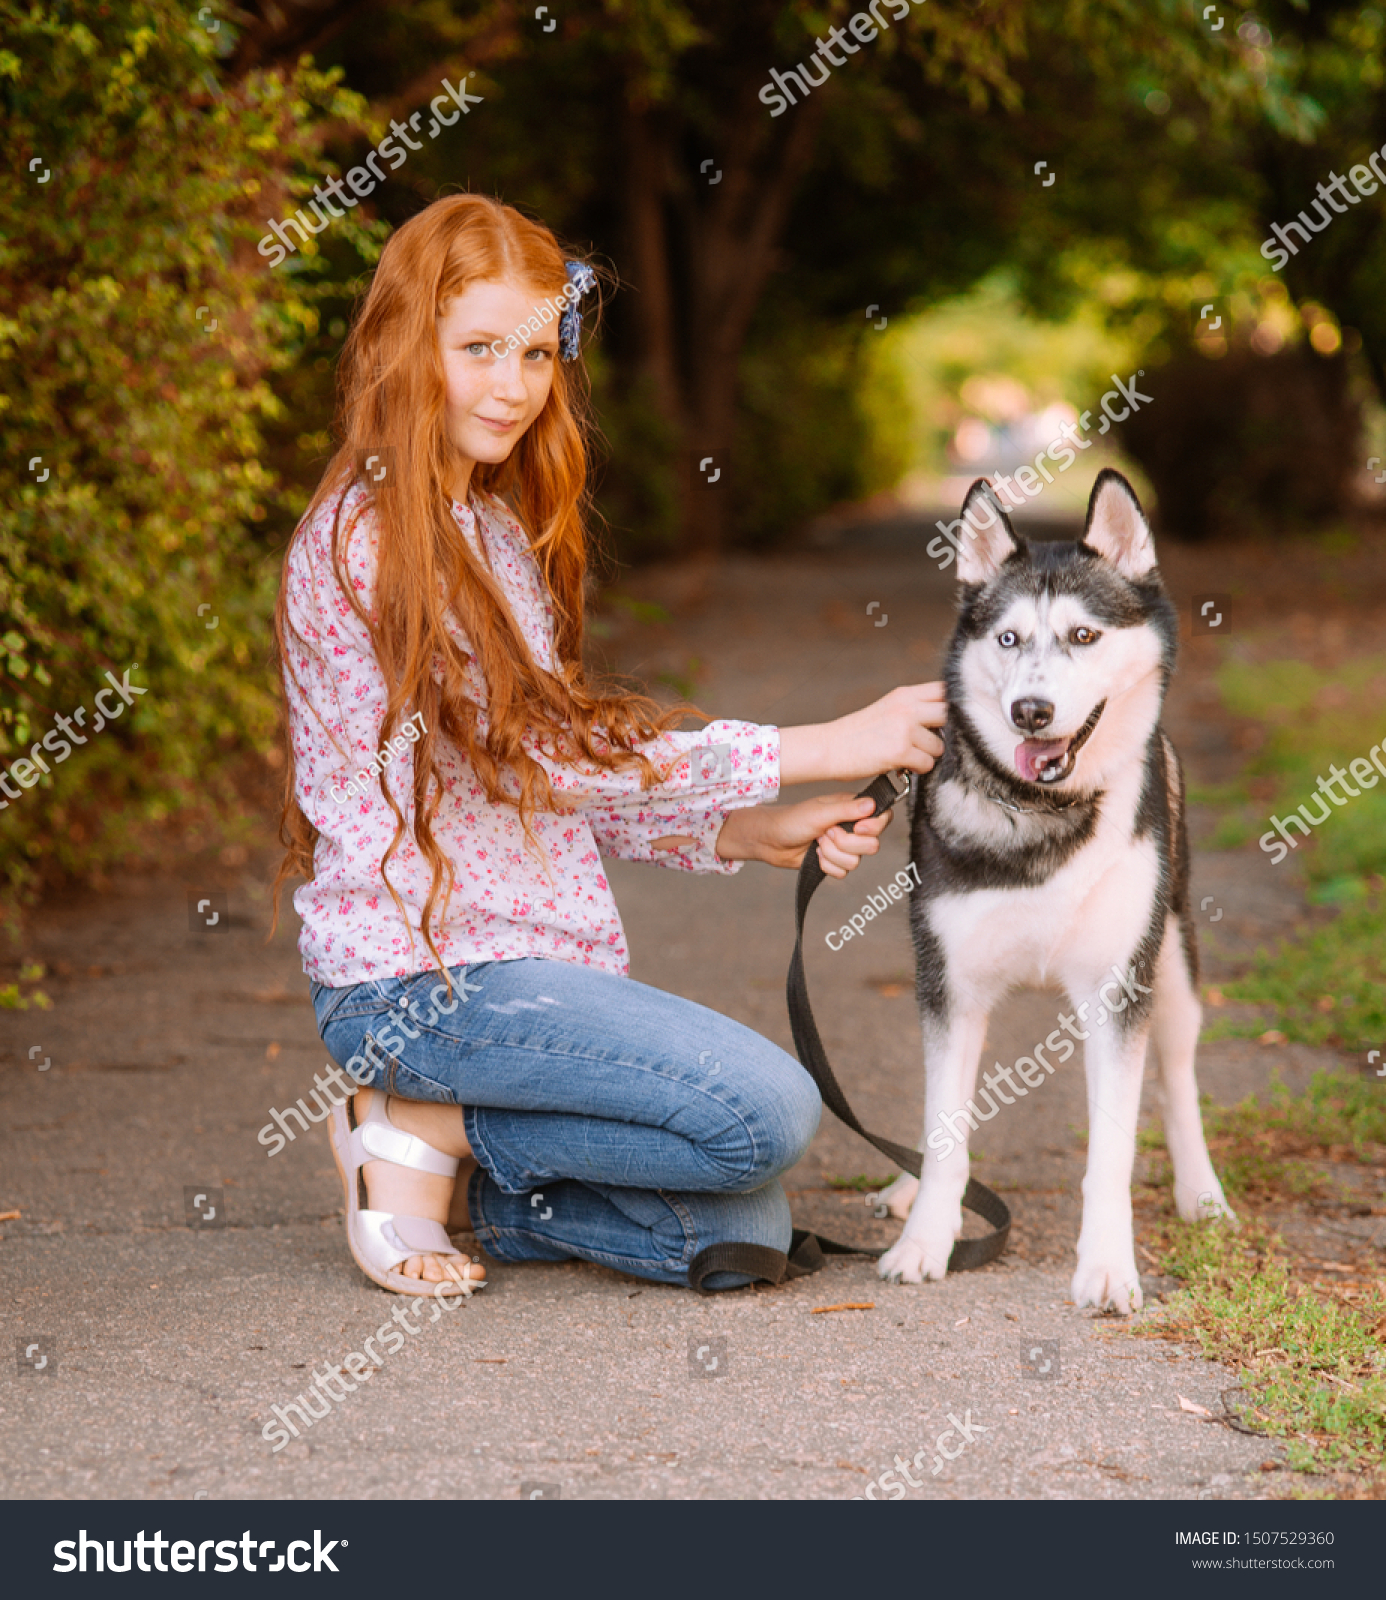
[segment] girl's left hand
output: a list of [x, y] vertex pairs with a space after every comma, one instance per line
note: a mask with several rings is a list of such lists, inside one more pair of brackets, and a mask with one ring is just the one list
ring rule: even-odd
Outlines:
[[[717, 845], [718, 853], [728, 859], [758, 859], [775, 866], [797, 870], [810, 846], [817, 840], [820, 865], [829, 877], [844, 878], [862, 859], [880, 851], [879, 837], [892, 818], [890, 810], [872, 818], [872, 802], [845, 793], [818, 797], [787, 806], [758, 806], [730, 812]], [[857, 825], [850, 834], [840, 824], [851, 821]]]

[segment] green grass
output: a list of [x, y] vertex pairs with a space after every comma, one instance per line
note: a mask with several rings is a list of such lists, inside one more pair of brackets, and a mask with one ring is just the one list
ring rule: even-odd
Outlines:
[[1280, 1239], [1252, 1221], [1241, 1226], [1170, 1223], [1162, 1243], [1161, 1270], [1183, 1281], [1179, 1293], [1135, 1332], [1148, 1336], [1193, 1338], [1205, 1357], [1237, 1367], [1243, 1392], [1242, 1421], [1288, 1444], [1288, 1465], [1295, 1471], [1359, 1473], [1379, 1468], [1386, 1450], [1386, 1354], [1381, 1343], [1386, 1304], [1379, 1292], [1356, 1307], [1291, 1279]]
[[[1386, 1151], [1386, 1082], [1345, 1076], [1317, 1069], [1302, 1095], [1293, 1094], [1275, 1072], [1265, 1101], [1250, 1094], [1235, 1106], [1218, 1106], [1206, 1094], [1201, 1097], [1203, 1128], [1214, 1164], [1230, 1200], [1319, 1195], [1334, 1199], [1333, 1187], [1322, 1169], [1326, 1160], [1355, 1162], [1371, 1167]], [[1163, 1132], [1157, 1124], [1138, 1133], [1137, 1147], [1142, 1153], [1159, 1154], [1167, 1151]], [[1167, 1159], [1163, 1167], [1151, 1173], [1148, 1182], [1155, 1188], [1167, 1188], [1173, 1177]]]
[[40, 963], [30, 963], [22, 966], [19, 975], [19, 983], [0, 986], [0, 1009], [26, 1010], [32, 1007], [42, 1010], [52, 1009], [52, 999], [41, 990], [33, 989], [27, 996], [22, 992], [21, 984], [35, 984], [44, 977], [46, 968]]
[[[1259, 952], [1249, 970], [1222, 988], [1229, 998], [1269, 1008], [1269, 1018], [1290, 1040], [1357, 1053], [1386, 1046], [1386, 869], [1386, 786], [1372, 766], [1373, 788], [1349, 769], [1386, 735], [1379, 709], [1386, 699], [1386, 656], [1347, 661], [1330, 675], [1300, 661], [1226, 661], [1218, 674], [1218, 687], [1229, 711], [1258, 725], [1261, 742], [1234, 783], [1190, 787], [1190, 801], [1219, 811], [1210, 845], [1215, 849], [1238, 848], [1265, 834], [1272, 814], [1285, 819], [1302, 803], [1317, 813], [1318, 780], [1337, 767], [1358, 792], [1340, 805], [1328, 801], [1330, 815], [1305, 838], [1291, 830], [1310, 903], [1340, 908], [1334, 921]], [[1216, 1019], [1206, 1036], [1255, 1036], [1266, 1023]]]
[[1295, 1095], [1274, 1075], [1266, 1104], [1249, 1095], [1238, 1105], [1220, 1108], [1204, 1097], [1203, 1122], [1211, 1153], [1226, 1188], [1233, 1197], [1290, 1192], [1302, 1196], [1324, 1189], [1321, 1167], [1305, 1157], [1327, 1157], [1370, 1164], [1386, 1144], [1386, 1086], [1365, 1079], [1344, 1077], [1318, 1069], [1302, 1095]]
[[633, 620], [644, 623], [658, 622], [662, 623], [671, 620], [671, 615], [665, 606], [657, 602], [643, 600], [615, 591], [606, 591], [602, 597], [602, 602], [627, 613]]
[[[1324, 1193], [1333, 1187], [1323, 1168], [1326, 1160], [1377, 1163], [1386, 1144], [1386, 1084], [1318, 1071], [1300, 1096], [1274, 1077], [1265, 1103], [1251, 1095], [1234, 1107], [1220, 1107], [1203, 1097], [1203, 1120], [1211, 1156], [1228, 1195], [1243, 1214], [1240, 1226], [1165, 1221], [1156, 1233], [1159, 1269], [1182, 1281], [1178, 1294], [1135, 1329], [1136, 1334], [1195, 1340], [1204, 1355], [1236, 1369], [1244, 1396], [1239, 1407], [1242, 1422], [1288, 1444], [1288, 1465], [1294, 1470], [1319, 1473], [1380, 1473], [1386, 1442], [1386, 1302], [1379, 1288], [1350, 1306], [1340, 1293], [1295, 1281], [1284, 1242], [1246, 1210], [1254, 1201]], [[1142, 1149], [1159, 1150], [1164, 1139], [1154, 1130], [1142, 1136]], [[1167, 1170], [1147, 1180], [1163, 1187], [1170, 1181]]]
[[655, 681], [668, 686], [680, 700], [693, 702], [697, 696], [697, 679], [702, 672], [704, 665], [698, 657], [689, 657], [682, 669], [672, 669], [659, 671], [655, 675]]
[[[1372, 766], [1369, 785], [1351, 774], [1349, 765], [1386, 737], [1386, 721], [1379, 713], [1386, 696], [1386, 656], [1348, 661], [1329, 675], [1297, 660], [1258, 662], [1227, 660], [1218, 673], [1218, 686], [1226, 707], [1235, 714], [1259, 725], [1263, 738], [1236, 783], [1191, 788], [1191, 801], [1223, 809], [1213, 840], [1213, 848], [1233, 848], [1265, 833], [1272, 814], [1283, 818], [1303, 803], [1314, 815], [1327, 802], [1332, 813], [1305, 838], [1292, 828], [1296, 856], [1313, 891], [1330, 890], [1323, 903], [1336, 903], [1363, 896], [1368, 878], [1386, 876], [1386, 785]], [[1347, 782], [1361, 791], [1355, 799], [1341, 789], [1345, 804], [1319, 801], [1318, 778], [1329, 778], [1333, 766], [1348, 771]]]
[[[1374, 1048], [1386, 1051], [1386, 897], [1376, 896], [1343, 908], [1334, 920], [1294, 939], [1283, 941], [1273, 950], [1259, 949], [1249, 971], [1222, 986], [1226, 998], [1272, 1008], [1275, 1025], [1291, 1040], [1358, 1053]], [[1206, 1037], [1255, 1036], [1264, 1030], [1265, 1022], [1239, 1022], [1218, 1018], [1207, 1029]]]

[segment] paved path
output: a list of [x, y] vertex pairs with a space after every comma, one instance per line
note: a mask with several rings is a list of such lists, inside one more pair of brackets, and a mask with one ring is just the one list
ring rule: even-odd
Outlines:
[[[255, 1136], [270, 1114], [306, 1093], [324, 1063], [289, 925], [267, 947], [269, 849], [242, 871], [216, 865], [51, 903], [36, 920], [27, 951], [51, 967], [52, 1012], [0, 1013], [0, 1206], [23, 1214], [0, 1228], [0, 1284], [10, 1336], [55, 1341], [56, 1374], [0, 1377], [0, 1495], [19, 1497], [515, 1497], [536, 1488], [568, 1498], [850, 1498], [903, 1458], [909, 1497], [1244, 1498], [1265, 1492], [1256, 1468], [1281, 1450], [1181, 1409], [1181, 1395], [1220, 1415], [1225, 1370], [1068, 1303], [1082, 1166], [1083, 1084], [1078, 1059], [978, 1135], [979, 1175], [1008, 1191], [1016, 1218], [1010, 1253], [991, 1268], [922, 1287], [881, 1285], [866, 1261], [840, 1259], [809, 1281], [705, 1299], [582, 1264], [496, 1268], [486, 1295], [421, 1327], [373, 1378], [276, 1455], [260, 1436], [271, 1413], [377, 1329], [396, 1303], [355, 1271], [342, 1239], [340, 1190], [321, 1127], [269, 1158]], [[696, 697], [710, 712], [785, 723], [836, 716], [903, 682], [932, 676], [949, 626], [951, 586], [909, 549], [855, 541], [797, 560], [731, 560], [713, 574], [652, 570], [631, 587], [670, 606], [670, 624], [628, 627], [608, 641], [617, 661], [647, 675], [705, 662]], [[634, 951], [633, 975], [724, 1010], [790, 1047], [782, 988], [791, 932], [792, 875], [752, 865], [732, 879], [695, 878], [617, 862], [610, 869]], [[899, 906], [836, 955], [821, 939], [906, 860], [902, 815], [880, 860], [818, 896], [809, 975], [825, 1041], [866, 1123], [909, 1139], [918, 1132], [922, 1092], [907, 929]], [[826, 1177], [890, 1176], [883, 1158], [828, 1119], [789, 1183], [799, 1217], [837, 1233], [885, 1243], [899, 1225], [874, 1222], [859, 1195], [830, 1190]], [[1286, 927], [1298, 904], [1292, 879], [1255, 871], [1246, 854], [1196, 857], [1195, 886], [1224, 909], [1217, 934], [1231, 950]], [[1198, 777], [1219, 777], [1227, 743], [1211, 710], [1210, 649], [1188, 649], [1170, 721]], [[1221, 1101], [1264, 1086], [1272, 1057], [1293, 1083], [1308, 1075], [1316, 1056], [1232, 1041], [1203, 1048], [1199, 1080]], [[989, 1049], [1011, 1061], [1054, 1024], [1057, 995], [1019, 995], [993, 1021]], [[188, 1227], [184, 1195], [219, 1190], [226, 1227]], [[224, 895], [216, 927], [190, 927], [190, 897]], [[872, 1309], [817, 1313], [849, 1300]], [[1169, 1284], [1146, 1276], [1151, 1301]]]

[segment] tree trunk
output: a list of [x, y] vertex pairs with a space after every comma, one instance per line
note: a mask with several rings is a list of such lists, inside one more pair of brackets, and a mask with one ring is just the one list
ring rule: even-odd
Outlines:
[[738, 368], [753, 315], [773, 270], [776, 250], [798, 184], [811, 159], [827, 87], [795, 109], [787, 128], [777, 129], [758, 100], [756, 85], [740, 89], [716, 175], [683, 171], [677, 153], [684, 145], [683, 131], [666, 111], [629, 98], [626, 111], [626, 215], [637, 344], [634, 366], [681, 446], [677, 461], [683, 549], [710, 555], [728, 544], [738, 477], [755, 469], [753, 463], [728, 459], [735, 439]]

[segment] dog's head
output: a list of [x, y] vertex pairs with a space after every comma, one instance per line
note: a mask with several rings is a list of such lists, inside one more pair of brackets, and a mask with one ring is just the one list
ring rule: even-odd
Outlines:
[[1132, 488], [1122, 475], [1107, 468], [1094, 485], [1081, 542], [1032, 542], [1016, 534], [985, 479], [972, 484], [962, 509], [959, 547], [960, 615], [947, 669], [948, 695], [999, 772], [1027, 784], [1084, 791], [1102, 786], [1117, 760], [1128, 759], [1143, 747], [1157, 721], [1177, 649], [1177, 619], [1159, 576], [1151, 531]]

